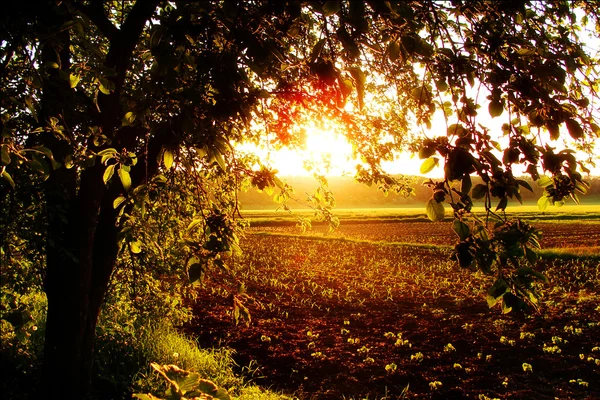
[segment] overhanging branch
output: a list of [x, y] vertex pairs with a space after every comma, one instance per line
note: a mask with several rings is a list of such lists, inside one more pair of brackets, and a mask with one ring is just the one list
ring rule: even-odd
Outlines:
[[94, 23], [101, 33], [112, 42], [114, 40], [119, 36], [119, 29], [114, 26], [107, 17], [104, 11], [102, 0], [96, 0], [87, 5], [83, 5], [79, 3], [75, 3], [75, 7]]

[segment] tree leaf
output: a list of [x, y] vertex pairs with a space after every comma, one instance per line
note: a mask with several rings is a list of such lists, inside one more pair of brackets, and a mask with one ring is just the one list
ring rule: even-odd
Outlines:
[[550, 135], [551, 140], [557, 140], [560, 136], [560, 132], [559, 125], [555, 122], [550, 120], [546, 122], [546, 127]]
[[122, 196], [118, 196], [113, 202], [113, 208], [116, 209], [126, 200], [126, 198]]
[[420, 104], [427, 104], [431, 102], [432, 96], [432, 95], [428, 87], [423, 85], [420, 85], [412, 90], [411, 93], [411, 97]]
[[114, 89], [114, 83], [111, 81], [103, 77], [99, 77], [97, 78], [98, 86], [99, 90], [104, 94], [106, 95], [110, 95], [112, 89], [113, 91]]
[[310, 63], [314, 63], [320, 55], [325, 43], [325, 39], [323, 38], [318, 41], [313, 48], [311, 52]]
[[420, 168], [420, 173], [423, 174], [427, 174], [437, 166], [440, 160], [436, 157], [429, 157], [428, 159], [424, 161]]
[[163, 155], [163, 162], [165, 166], [166, 169], [171, 169], [174, 159], [174, 155], [172, 151], [168, 149], [165, 149]]
[[584, 136], [584, 132], [582, 128], [578, 122], [576, 120], [572, 119], [567, 119], [565, 122], [566, 126], [571, 137], [576, 140], [582, 139]]
[[449, 126], [448, 127], [447, 132], [447, 136], [453, 136], [455, 135], [459, 137], [464, 137], [468, 131], [465, 128], [462, 124], [453, 124]]
[[10, 184], [13, 189], [15, 188], [15, 183], [10, 174], [5, 170], [3, 170], [1, 176], [3, 178]]
[[441, 92], [445, 92], [448, 91], [449, 87], [448, 83], [444, 80], [438, 80], [437, 82], [436, 80], [436, 85], [437, 89]]
[[445, 216], [445, 211], [443, 203], [439, 203], [432, 198], [426, 203], [426, 212], [427, 216], [430, 220], [434, 222], [443, 220]]
[[506, 196], [501, 198], [496, 208], [496, 211], [501, 210], [505, 210], [508, 204], [508, 196], [507, 198]]
[[98, 87], [101, 92], [106, 95], [110, 95], [110, 90], [100, 83], [99, 83]]
[[107, 184], [108, 182], [112, 177], [114, 173], [115, 165], [116, 164], [113, 164], [106, 167], [103, 177], [104, 184]]
[[545, 211], [549, 205], [549, 197], [544, 194], [542, 197], [540, 197], [537, 203], [538, 207], [540, 211]]
[[537, 183], [538, 187], [543, 188], [547, 187], [553, 184], [553, 180], [550, 178], [546, 176], [542, 176], [538, 179]]
[[362, 109], [364, 105], [364, 98], [366, 77], [364, 73], [359, 67], [353, 67], [348, 69], [353, 79], [354, 79], [357, 90], [358, 99], [359, 105], [359, 109]]
[[37, 160], [33, 159], [31, 160], [29, 160], [25, 161], [25, 163], [29, 168], [38, 173], [44, 174], [44, 168]]
[[204, 270], [203, 266], [199, 263], [194, 263], [188, 267], [188, 276], [191, 283], [196, 283], [202, 281], [204, 276]]
[[116, 149], [112, 148], [107, 148], [102, 150], [97, 153], [98, 156], [111, 155], [113, 155], [119, 152]]
[[399, 57], [400, 52], [400, 48], [398, 42], [393, 40], [388, 44], [388, 57], [392, 62], [397, 60]]
[[526, 248], [525, 252], [528, 262], [533, 265], [537, 262], [538, 258], [538, 256], [536, 252], [529, 248]]
[[421, 37], [417, 36], [416, 38], [415, 47], [415, 52], [420, 55], [424, 57], [430, 57], [434, 54], [434, 49], [432, 45], [421, 38]]
[[[521, 267], [517, 270], [517, 274], [522, 277], [527, 277], [532, 276], [541, 281], [545, 283], [549, 283], [549, 281], [547, 277], [543, 274], [537, 271], [530, 267]], [[537, 255], [536, 254], [533, 258], [537, 259]], [[536, 253], [532, 251], [534, 254]]]
[[33, 153], [32, 155], [32, 159], [40, 165], [41, 169], [41, 170], [38, 171], [43, 174], [45, 180], [49, 175], [50, 173], [50, 169], [47, 162], [38, 154], [37, 153]]
[[1, 161], [3, 165], [7, 165], [10, 164], [11, 160], [11, 158], [8, 150], [8, 146], [2, 146], [1, 149], [0, 154], [1, 152]]
[[461, 193], [468, 195], [472, 187], [472, 181], [470, 175], [465, 175], [462, 180], [461, 189]]
[[132, 184], [130, 175], [128, 171], [127, 171], [122, 167], [118, 170], [118, 174], [122, 184], [125, 190], [129, 190]]
[[531, 192], [533, 193], [533, 189], [529, 183], [524, 180], [520, 179], [516, 179], [516, 183], [517, 183], [521, 186], [525, 188]]
[[402, 45], [406, 51], [407, 53], [412, 55], [415, 51], [416, 50], [417, 42], [415, 38], [411, 35], [405, 35], [400, 38], [401, 40]]
[[122, 126], [132, 126], [135, 121], [136, 117], [135, 113], [131, 112], [127, 112], [123, 117], [122, 122]]
[[473, 199], [480, 199], [484, 197], [487, 193], [488, 191], [488, 187], [484, 184], [478, 184], [473, 188], [472, 195]]
[[42, 153], [50, 160], [52, 165], [52, 169], [54, 170], [58, 169], [61, 165], [61, 164], [57, 162], [54, 158], [52, 153], [50, 149], [44, 146], [38, 146], [34, 147], [34, 149]]
[[419, 157], [420, 159], [424, 159], [428, 158], [432, 156], [436, 153], [436, 148], [433, 146], [423, 146], [419, 151]]
[[142, 242], [138, 240], [131, 242], [129, 242], [129, 247], [131, 252], [135, 254], [137, 254], [141, 253], [142, 249]]
[[75, 88], [79, 82], [80, 80], [80, 75], [70, 74], [69, 80], [70, 82], [70, 86], [71, 88]]
[[341, 6], [340, 1], [325, 1], [325, 2], [322, 7], [323, 14], [326, 18], [337, 13], [341, 10]]
[[461, 220], [455, 219], [453, 222], [453, 228], [454, 232], [458, 235], [461, 241], [464, 241], [470, 234], [470, 229], [468, 225], [462, 221]]
[[503, 113], [504, 109], [502, 102], [498, 101], [493, 101], [489, 103], [488, 109], [489, 113], [492, 118], [500, 116]]
[[223, 156], [219, 153], [218, 152], [215, 156], [215, 160], [219, 166], [223, 171], [226, 171], [226, 165]]

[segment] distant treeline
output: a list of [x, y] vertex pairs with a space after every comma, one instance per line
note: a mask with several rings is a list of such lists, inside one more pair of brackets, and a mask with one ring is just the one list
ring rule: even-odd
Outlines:
[[[429, 179], [417, 177], [411, 178], [413, 182], [412, 186], [416, 192], [414, 196], [406, 197], [390, 192], [386, 197], [375, 185], [371, 187], [356, 182], [352, 177], [334, 177], [328, 179], [329, 185], [335, 196], [337, 208], [389, 207], [417, 205], [425, 203], [432, 195], [431, 189], [422, 183]], [[288, 201], [292, 208], [303, 208], [306, 204], [307, 193], [312, 194], [319, 184], [311, 177], [288, 177], [282, 179], [294, 187], [293, 198], [299, 201], [292, 200]], [[251, 188], [248, 192], [240, 193], [238, 197], [243, 209], [273, 209], [278, 206], [273, 200], [272, 196]], [[586, 196], [579, 196], [583, 203], [600, 201], [600, 177], [593, 177], [587, 180], [592, 185]], [[542, 191], [530, 178], [522, 178], [530, 184], [534, 191], [533, 193], [523, 188], [521, 192], [524, 202], [536, 202], [541, 195]], [[473, 186], [483, 181], [478, 177], [473, 177]]]

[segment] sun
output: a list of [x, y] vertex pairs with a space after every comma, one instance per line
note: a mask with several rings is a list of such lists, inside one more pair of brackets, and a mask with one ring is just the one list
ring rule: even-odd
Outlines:
[[331, 124], [320, 128], [314, 123], [310, 123], [302, 127], [305, 134], [302, 142], [297, 148], [283, 148], [276, 150], [271, 150], [263, 146], [246, 143], [236, 146], [240, 150], [256, 154], [266, 165], [278, 171], [278, 175], [286, 177], [309, 176], [316, 172], [325, 176], [340, 176], [354, 174], [357, 162], [352, 155], [353, 151], [352, 146], [343, 135], [336, 131], [336, 127]]
[[279, 170], [282, 175], [289, 176], [298, 176], [309, 175], [315, 172], [328, 176], [339, 176], [349, 174], [355, 169], [356, 162], [352, 155], [352, 146], [342, 134], [336, 132], [335, 129], [322, 129], [312, 124], [305, 127], [306, 136], [302, 148], [288, 152], [279, 152], [274, 155], [274, 167]]

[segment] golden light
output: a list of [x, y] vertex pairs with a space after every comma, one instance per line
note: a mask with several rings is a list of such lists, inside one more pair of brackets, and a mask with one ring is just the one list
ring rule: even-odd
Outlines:
[[[361, 164], [360, 159], [353, 158], [353, 147], [342, 133], [343, 128], [334, 121], [321, 118], [296, 125], [294, 131], [301, 137], [299, 146], [290, 148], [285, 146], [276, 149], [269, 145], [268, 138], [260, 145], [246, 143], [236, 145], [236, 149], [256, 154], [267, 167], [278, 171], [280, 177], [309, 176], [316, 172], [327, 177], [342, 176], [355, 176], [357, 164]], [[394, 161], [384, 161], [380, 164], [385, 172], [396, 175], [400, 174], [408, 176], [424, 176], [419, 172], [424, 160], [419, 159], [418, 155], [403, 152], [396, 154]], [[491, 129], [491, 133], [504, 149], [508, 144], [508, 136], [502, 134], [501, 125], [506, 122], [505, 118], [499, 118], [493, 119], [482, 111], [481, 120], [483, 124]], [[438, 110], [435, 114], [430, 128], [421, 131], [423, 135], [432, 138], [445, 134], [451, 122], [447, 122], [442, 112]], [[428, 178], [439, 179], [444, 177], [443, 159], [433, 170], [424, 175]], [[554, 141], [548, 144], [560, 150], [567, 148], [573, 148], [573, 143]], [[596, 167], [589, 166], [592, 176], [600, 176], [600, 154], [596, 158]], [[525, 165], [515, 164], [513, 168], [514, 175], [526, 175]], [[352, 104], [348, 103], [344, 110], [349, 112], [353, 111]], [[585, 155], [578, 151], [578, 158], [584, 160]], [[497, 152], [496, 156], [502, 160], [502, 152]], [[569, 137], [566, 132], [562, 137]], [[483, 109], [488, 109], [485, 103]]]
[[332, 124], [322, 127], [318, 127], [313, 123], [303, 127], [305, 135], [302, 145], [297, 148], [284, 148], [276, 150], [270, 149], [266, 146], [258, 146], [250, 144], [245, 144], [237, 146], [239, 150], [251, 152], [258, 155], [267, 166], [277, 170], [280, 176], [308, 176], [315, 172], [328, 176], [340, 176], [348, 174], [354, 174], [356, 162], [352, 157], [352, 146], [341, 133], [336, 132], [336, 127]]

